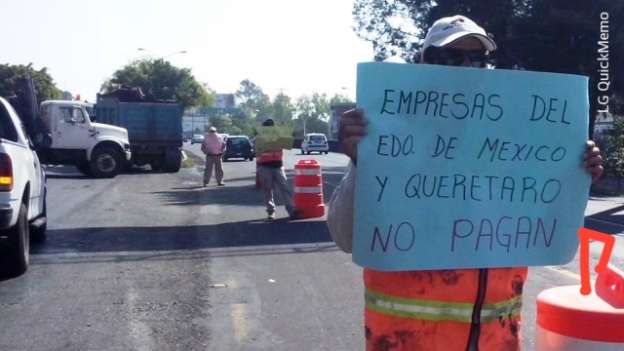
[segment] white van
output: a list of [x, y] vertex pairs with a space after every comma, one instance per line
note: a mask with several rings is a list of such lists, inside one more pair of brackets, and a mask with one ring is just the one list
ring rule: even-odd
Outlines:
[[304, 138], [301, 145], [301, 154], [309, 154], [312, 152], [316, 152], [328, 154], [329, 150], [329, 146], [327, 138], [325, 134], [319, 133], [307, 133]]

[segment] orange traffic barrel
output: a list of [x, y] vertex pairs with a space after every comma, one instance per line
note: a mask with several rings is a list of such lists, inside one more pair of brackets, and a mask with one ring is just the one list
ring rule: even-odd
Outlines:
[[615, 307], [599, 296], [596, 292], [586, 295], [580, 294], [580, 285], [559, 287], [548, 289], [540, 293], [537, 298], [537, 328], [536, 351], [591, 351], [624, 350], [624, 308]]
[[320, 164], [314, 159], [308, 160], [300, 160], [295, 166], [294, 189], [294, 205], [300, 214], [302, 218], [312, 218], [325, 216], [325, 208], [323, 196], [322, 182], [322, 174]]

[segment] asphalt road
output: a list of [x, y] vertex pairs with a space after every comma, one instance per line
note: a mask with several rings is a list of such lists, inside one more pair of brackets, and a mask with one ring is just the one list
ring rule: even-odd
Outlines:
[[[49, 168], [49, 229], [47, 242], [32, 248], [32, 266], [25, 276], [0, 282], [0, 350], [352, 350], [362, 350], [364, 343], [362, 322], [363, 296], [361, 270], [332, 243], [323, 219], [288, 222], [283, 206], [278, 209], [278, 219], [272, 222], [266, 220], [260, 192], [254, 188], [255, 162], [225, 162], [225, 187], [201, 187], [203, 165], [182, 169], [177, 175], [139, 170], [110, 179], [87, 179], [70, 168]], [[578, 261], [565, 266], [532, 269], [525, 290], [523, 337], [526, 350], [533, 350], [535, 298], [538, 292], [549, 287], [578, 283]], [[347, 162], [343, 155], [331, 154], [314, 156], [323, 165], [326, 200], [339, 182]], [[624, 220], [595, 208], [589, 222], [621, 233]], [[291, 177], [294, 162], [305, 157], [289, 152], [284, 163]], [[624, 249], [621, 239], [613, 261], [621, 266]], [[199, 145], [184, 145], [192, 153], [199, 153]]]

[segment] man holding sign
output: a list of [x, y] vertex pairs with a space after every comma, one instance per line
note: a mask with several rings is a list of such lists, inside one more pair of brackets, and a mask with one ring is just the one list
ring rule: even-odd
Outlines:
[[435, 21], [423, 43], [421, 61], [430, 65], [362, 64], [358, 67], [358, 109], [345, 112], [341, 119], [340, 137], [343, 148], [352, 161], [346, 175], [332, 197], [327, 221], [332, 237], [340, 248], [353, 254], [354, 261], [364, 267], [366, 305], [365, 318], [367, 350], [385, 349], [400, 350], [516, 350], [520, 348], [519, 335], [522, 291], [529, 265], [557, 264], [570, 259], [576, 248], [576, 231], [582, 222], [589, 182], [583, 166], [595, 181], [602, 173], [600, 150], [590, 141], [583, 145], [587, 128], [587, 82], [584, 77], [528, 72], [479, 70], [444, 66], [488, 68], [488, 54], [496, 49], [496, 44], [483, 29], [465, 16], [452, 16]]
[[262, 126], [257, 129], [256, 144], [256, 152], [259, 156], [257, 162], [257, 169], [261, 186], [263, 190], [266, 209], [269, 221], [275, 219], [275, 205], [274, 192], [284, 203], [287, 211], [291, 219], [297, 219], [299, 215], [294, 206], [292, 195], [288, 187], [287, 181], [283, 166], [283, 149], [288, 149], [292, 148], [292, 131], [275, 126], [274, 121], [269, 118], [263, 122]]

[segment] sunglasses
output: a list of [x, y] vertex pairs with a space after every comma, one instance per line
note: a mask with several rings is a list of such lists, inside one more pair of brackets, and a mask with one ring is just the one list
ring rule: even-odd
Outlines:
[[453, 66], [461, 66], [467, 60], [472, 67], [478, 67], [482, 68], [485, 67], [489, 60], [489, 56], [486, 50], [464, 50], [452, 48], [444, 48], [430, 47], [426, 49], [423, 61], [428, 64], [433, 64]]

